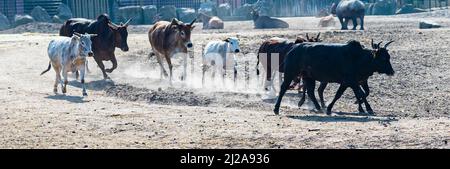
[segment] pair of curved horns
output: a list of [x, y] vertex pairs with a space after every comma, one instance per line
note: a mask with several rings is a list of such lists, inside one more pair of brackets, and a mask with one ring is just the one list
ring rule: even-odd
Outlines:
[[[379, 49], [382, 43], [382, 41], [375, 45], [373, 42], [373, 39], [371, 39], [371, 42], [372, 48], [377, 49]], [[385, 44], [383, 48], [387, 48], [392, 42], [395, 42], [392, 40], [390, 41], [389, 42]]]
[[[120, 26], [124, 27], [128, 27], [130, 23], [133, 19], [131, 17], [130, 20], [129, 18], [125, 24], [121, 23], [120, 22]], [[108, 24], [109, 26], [115, 29], [118, 29], [119, 26], [115, 24], [110, 21]]]

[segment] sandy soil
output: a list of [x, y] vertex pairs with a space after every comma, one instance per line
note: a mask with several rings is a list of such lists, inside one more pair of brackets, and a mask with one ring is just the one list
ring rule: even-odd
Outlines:
[[[160, 80], [156, 59], [147, 57], [150, 50], [146, 32], [150, 26], [131, 26], [128, 42], [131, 50], [126, 53], [116, 50], [119, 62], [119, 68], [111, 74], [112, 81], [105, 81], [92, 58], [88, 61], [91, 72], [87, 75], [88, 97], [81, 97], [80, 83], [71, 77], [67, 95], [53, 94], [54, 70], [40, 77], [40, 72], [47, 67], [48, 59], [46, 52], [48, 42], [56, 37], [59, 25], [49, 24], [31, 24], [12, 30], [0, 32], [0, 109], [0, 148], [449, 148], [450, 134], [450, 83], [450, 53], [447, 49], [450, 41], [450, 19], [437, 14], [422, 16], [416, 14], [392, 17], [380, 16], [370, 16], [366, 18], [366, 31], [340, 31], [334, 28], [317, 28], [318, 18], [282, 18], [290, 23], [290, 28], [281, 30], [253, 30], [251, 21], [227, 22], [225, 30], [203, 31], [200, 24], [192, 36], [195, 46], [195, 57], [189, 60], [187, 82], [181, 82], [178, 78], [181, 72], [181, 59], [174, 58], [175, 84], [169, 88], [167, 80]], [[351, 90], [347, 90], [345, 96], [336, 103], [332, 117], [311, 111], [308, 105], [299, 109], [295, 104], [299, 99], [295, 91], [290, 92], [282, 104], [281, 115], [275, 116], [272, 111], [274, 99], [261, 99], [268, 95], [263, 92], [255, 74], [256, 57], [252, 55], [263, 40], [275, 36], [292, 38], [307, 33], [314, 34], [322, 32], [324, 42], [344, 42], [351, 39], [361, 40], [368, 47], [371, 38], [380, 41], [397, 40], [390, 46], [391, 60], [397, 74], [393, 77], [375, 74], [369, 81], [372, 93], [369, 100], [376, 113], [375, 117], [358, 113]], [[243, 53], [248, 55], [239, 57], [239, 78], [235, 87], [230, 78], [223, 84], [218, 80], [209, 80], [203, 88], [200, 82], [200, 58], [201, 47], [211, 40], [221, 39], [229, 36], [239, 36]], [[418, 30], [418, 22], [424, 19], [442, 24], [444, 28], [428, 30]], [[330, 85], [326, 91], [325, 99], [330, 101], [338, 85]], [[249, 85], [245, 80], [245, 62], [249, 62]]]

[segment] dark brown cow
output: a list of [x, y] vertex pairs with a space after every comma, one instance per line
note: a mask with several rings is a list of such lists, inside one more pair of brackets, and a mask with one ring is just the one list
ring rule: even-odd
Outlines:
[[161, 79], [163, 75], [167, 77], [167, 73], [162, 63], [162, 60], [164, 57], [168, 64], [170, 73], [170, 82], [172, 82], [172, 66], [171, 57], [178, 54], [183, 54], [183, 66], [184, 70], [181, 78], [183, 81], [186, 77], [187, 57], [188, 48], [192, 48], [193, 44], [191, 41], [191, 32], [194, 28], [195, 18], [190, 24], [186, 24], [173, 18], [172, 22], [162, 21], [155, 23], [153, 27], [149, 30], [148, 34], [149, 40], [153, 50], [152, 54], [156, 55], [159, 64], [161, 69]]
[[[81, 18], [73, 18], [66, 21], [60, 30], [60, 36], [66, 36], [71, 37], [75, 31], [82, 34], [87, 33], [92, 34], [96, 34], [99, 36], [92, 38], [92, 47], [94, 54], [94, 58], [102, 72], [105, 79], [110, 79], [106, 72], [110, 73], [117, 68], [117, 61], [114, 52], [116, 47], [120, 48], [121, 50], [125, 52], [129, 50], [127, 43], [127, 37], [128, 35], [127, 28], [131, 19], [124, 24], [117, 25], [111, 22], [111, 20], [107, 14], [100, 14], [96, 20], [92, 20]], [[106, 69], [102, 61], [112, 61], [112, 69]]]
[[210, 16], [201, 12], [200, 12], [197, 18], [198, 20], [199, 18], [201, 22], [202, 20], [203, 25], [203, 29], [224, 29], [224, 23], [219, 17], [215, 16]]
[[[320, 42], [320, 33], [315, 37], [310, 38], [308, 34], [306, 34], [306, 39], [301, 36], [298, 36], [295, 42], [288, 43], [286, 39], [278, 38], [273, 38], [269, 40], [264, 41], [260, 47], [258, 51], [257, 58], [257, 62], [256, 69], [258, 77], [259, 75], [259, 70], [258, 65], [261, 63], [266, 73], [266, 78], [264, 86], [265, 90], [269, 90], [269, 86], [274, 89], [272, 74], [276, 71], [281, 72], [279, 73], [284, 73], [283, 65], [285, 56], [293, 47], [296, 44], [306, 42]], [[268, 63], [272, 63], [272, 59], [277, 56], [272, 54], [278, 54], [278, 64], [273, 65]], [[292, 88], [296, 87], [296, 84], [300, 81], [299, 77], [291, 87]], [[301, 89], [300, 85], [298, 89]]]

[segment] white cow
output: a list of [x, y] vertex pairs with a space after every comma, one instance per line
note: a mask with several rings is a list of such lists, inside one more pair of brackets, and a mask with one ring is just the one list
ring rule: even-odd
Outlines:
[[[66, 93], [66, 87], [68, 82], [67, 75], [69, 71], [80, 71], [81, 81], [83, 90], [82, 92], [83, 96], [87, 96], [87, 94], [84, 79], [87, 64], [87, 60], [86, 60], [88, 56], [94, 56], [91, 47], [92, 46], [91, 37], [98, 36], [95, 34], [82, 34], [74, 33], [73, 37], [61, 37], [60, 39], [54, 40], [50, 42], [48, 47], [49, 65], [47, 69], [41, 73], [41, 75], [49, 71], [52, 65], [56, 73], [56, 77], [54, 85], [54, 92], [57, 93], [57, 89], [58, 81], [61, 85], [62, 93]], [[61, 70], [64, 80], [64, 85], [61, 79]]]
[[235, 37], [230, 37], [226, 39], [221, 41], [214, 41], [210, 42], [206, 45], [202, 59], [202, 84], [204, 84], [204, 80], [205, 72], [210, 68], [208, 67], [213, 67], [213, 71], [212, 78], [214, 78], [217, 70], [222, 73], [222, 82], [226, 76], [227, 64], [232, 60], [232, 65], [234, 72], [234, 80], [236, 83], [237, 69], [237, 64], [235, 54], [240, 52], [239, 39]]

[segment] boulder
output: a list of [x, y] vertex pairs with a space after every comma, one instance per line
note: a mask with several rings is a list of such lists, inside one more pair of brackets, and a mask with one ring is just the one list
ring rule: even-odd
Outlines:
[[208, 1], [207, 2], [201, 3], [199, 8], [198, 10], [199, 14], [201, 12], [210, 16], [216, 16], [217, 14], [216, 4], [214, 2]]
[[160, 18], [161, 20], [170, 21], [174, 18], [177, 18], [176, 7], [172, 5], [164, 5], [166, 6], [162, 6], [159, 10], [159, 13], [161, 18]]
[[185, 23], [189, 23], [194, 20], [197, 16], [197, 15], [194, 9], [190, 8], [179, 8], [175, 11], [177, 11], [177, 18], [181, 21]]
[[434, 22], [430, 21], [420, 21], [419, 26], [420, 29], [428, 29], [435, 28], [439, 28], [442, 26]]
[[231, 16], [232, 11], [231, 8], [230, 4], [226, 3], [222, 4], [220, 4], [217, 9], [217, 16], [221, 18], [229, 16]]
[[373, 13], [373, 11], [374, 3], [365, 3], [365, 15], [372, 15]]
[[157, 11], [157, 7], [154, 5], [147, 5], [142, 7], [143, 11], [143, 24], [152, 24], [156, 21], [154, 19], [158, 12]]
[[374, 15], [393, 15], [395, 14], [396, 6], [396, 2], [392, 0], [378, 0], [378, 1], [374, 3], [372, 11], [373, 16]]
[[251, 13], [253, 9], [253, 5], [251, 4], [244, 4], [244, 5], [238, 8], [237, 9], [234, 15], [237, 16], [244, 17], [246, 19], [252, 19], [252, 15]]
[[12, 26], [11, 25], [7, 17], [1, 13], [0, 14], [0, 31], [8, 29]]
[[121, 7], [119, 8], [118, 17], [118, 21], [119, 21], [124, 23], [130, 19], [132, 19], [133, 20], [129, 23], [133, 25], [143, 24], [143, 9], [139, 6], [124, 6], [126, 7]]
[[36, 6], [31, 12], [31, 16], [33, 17], [35, 21], [40, 22], [51, 22], [52, 20], [52, 19], [45, 9], [40, 6]]
[[404, 14], [413, 13], [426, 12], [426, 10], [418, 8], [413, 8], [415, 7], [411, 4], [407, 4], [405, 5], [398, 10], [397, 10], [396, 14]]
[[57, 15], [58, 18], [64, 21], [69, 19], [73, 17], [73, 15], [71, 10], [68, 6], [64, 4], [60, 4], [57, 9], [58, 12]]
[[14, 26], [17, 27], [17, 26], [27, 24], [35, 21], [34, 18], [29, 15], [15, 15], [14, 20]]
[[55, 23], [64, 23], [65, 21], [66, 20], [62, 20], [58, 15], [54, 15], [52, 18], [52, 22]]

